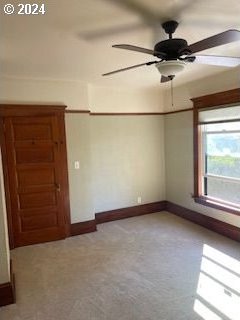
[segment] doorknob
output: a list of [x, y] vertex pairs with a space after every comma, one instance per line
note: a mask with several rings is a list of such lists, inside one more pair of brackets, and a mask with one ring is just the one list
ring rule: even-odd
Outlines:
[[55, 183], [55, 186], [58, 192], [60, 192], [60, 184], [59, 183]]

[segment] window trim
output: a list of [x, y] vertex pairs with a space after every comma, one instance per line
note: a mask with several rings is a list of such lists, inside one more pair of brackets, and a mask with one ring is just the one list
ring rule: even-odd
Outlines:
[[214, 107], [219, 108], [229, 106], [240, 102], [240, 87], [235, 89], [231, 90], [198, 97], [191, 99], [193, 102], [193, 136], [194, 166], [194, 192], [193, 197], [196, 203], [234, 214], [240, 216], [240, 206], [232, 205], [227, 205], [226, 202], [213, 199], [210, 197], [205, 196], [201, 194], [202, 186], [202, 178], [203, 174], [201, 171], [201, 166], [200, 166], [202, 154], [201, 134], [201, 124], [199, 121], [199, 111], [210, 108]]

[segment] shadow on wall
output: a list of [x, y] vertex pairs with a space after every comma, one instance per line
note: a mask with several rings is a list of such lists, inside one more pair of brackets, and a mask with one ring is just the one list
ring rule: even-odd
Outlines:
[[237, 260], [205, 244], [203, 248], [203, 253], [197, 291], [197, 297], [194, 304], [194, 311], [204, 319], [207, 320], [240, 320], [240, 262]]

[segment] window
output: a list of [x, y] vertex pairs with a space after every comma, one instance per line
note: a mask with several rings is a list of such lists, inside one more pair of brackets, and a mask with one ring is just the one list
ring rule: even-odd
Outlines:
[[[209, 99], [209, 97], [220, 95], [219, 94], [193, 99], [194, 103], [194, 145], [195, 186], [194, 195], [195, 201], [201, 204], [231, 212], [240, 215], [240, 90], [237, 88], [238, 100], [236, 104], [236, 95], [232, 104], [228, 98], [228, 105], [217, 105], [213, 98]], [[196, 99], [198, 107], [195, 105]], [[233, 90], [226, 93], [235, 91]]]
[[201, 193], [205, 196], [221, 201], [225, 201], [235, 205], [240, 205], [240, 121], [238, 122], [232, 122], [212, 124], [205, 124], [201, 125], [201, 137], [202, 147], [201, 162], [202, 182], [201, 184], [202, 188]]

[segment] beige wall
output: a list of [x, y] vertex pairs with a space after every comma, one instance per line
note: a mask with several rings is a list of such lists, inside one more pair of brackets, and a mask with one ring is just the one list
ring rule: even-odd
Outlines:
[[[66, 114], [66, 130], [67, 148], [68, 164], [69, 184], [70, 200], [71, 218], [71, 222], [74, 223], [81, 221], [86, 221], [94, 219], [93, 198], [91, 191], [91, 165], [90, 142], [90, 116], [87, 114]], [[74, 165], [75, 161], [79, 161], [80, 166], [78, 170], [76, 170]]]
[[[214, 76], [207, 77], [194, 81], [189, 82], [183, 85], [177, 86], [175, 88], [175, 83], [173, 80], [173, 98], [174, 106], [171, 105], [171, 95], [170, 90], [165, 90], [164, 94], [164, 111], [170, 111], [188, 108], [192, 108], [193, 106], [191, 99], [195, 97], [228, 90], [238, 88], [240, 87], [240, 67], [237, 67], [218, 74]], [[184, 76], [183, 74], [179, 76]]]
[[170, 114], [165, 117], [165, 145], [166, 179], [166, 199], [170, 201], [185, 207], [236, 226], [240, 227], [240, 217], [226, 212], [217, 210], [195, 203], [191, 196], [194, 190], [193, 159], [193, 111], [180, 112], [182, 113]]
[[91, 142], [92, 164], [92, 193], [94, 201], [94, 210], [97, 212], [137, 205], [137, 197], [142, 197], [142, 203], [148, 203], [165, 199], [165, 175], [164, 152], [164, 121], [162, 116], [91, 116]]
[[35, 103], [42, 104], [46, 103], [59, 104], [65, 104], [69, 109], [76, 110], [90, 110], [93, 112], [161, 112], [163, 109], [163, 92], [158, 88], [129, 88], [105, 87], [100, 87], [95, 85], [91, 85], [85, 82], [77, 81], [43, 80], [45, 79], [23, 79], [7, 77], [0, 77], [0, 102], [17, 103]]
[[3, 177], [2, 170], [1, 153], [0, 156], [0, 284], [3, 283], [9, 282], [10, 278], [10, 272], [9, 267], [10, 269], [9, 262], [10, 264], [9, 251], [7, 229], [6, 218], [6, 214], [5, 197], [4, 190]]
[[5, 77], [0, 79], [0, 102], [22, 103], [26, 102], [29, 103], [42, 104], [46, 103], [61, 104], [67, 105], [71, 109], [88, 109], [88, 101], [87, 84], [82, 82], [70, 81], [56, 81], [27, 79], [23, 79], [9, 78]]
[[89, 85], [88, 90], [89, 98], [89, 102], [90, 108], [92, 112], [163, 112], [163, 92], [160, 88], [160, 85], [156, 88], [128, 88], [104, 87]]
[[[165, 199], [164, 134], [164, 122], [162, 116], [91, 116], [83, 114], [66, 114], [66, 124], [70, 194], [71, 218], [72, 223], [94, 219], [95, 212], [115, 209], [137, 205], [137, 198], [142, 197], [142, 203], [148, 203], [163, 200]], [[74, 161], [80, 161], [80, 169], [76, 170], [74, 167]]]

